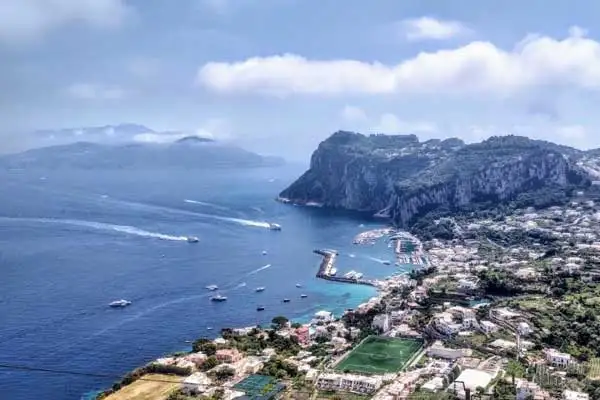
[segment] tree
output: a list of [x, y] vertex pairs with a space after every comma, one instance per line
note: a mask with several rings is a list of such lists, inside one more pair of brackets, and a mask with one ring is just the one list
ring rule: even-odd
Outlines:
[[272, 323], [273, 329], [277, 330], [281, 329], [285, 327], [289, 321], [285, 316], [277, 316], [272, 319]]
[[200, 338], [193, 342], [192, 348], [194, 352], [202, 352], [209, 356], [211, 356], [215, 354], [217, 349], [216, 345], [209, 339], [205, 338]]
[[219, 364], [219, 361], [213, 356], [211, 356], [207, 358], [202, 365], [202, 370], [207, 371], [215, 367]]
[[229, 378], [233, 377], [235, 374], [235, 369], [234, 369], [230, 367], [222, 367], [224, 368], [219, 368], [215, 373], [216, 378], [221, 381], [226, 380]]
[[522, 364], [517, 361], [513, 360], [509, 360], [508, 365], [507, 363], [506, 371], [511, 377], [511, 381], [513, 386], [515, 386], [515, 378], [517, 377], [521, 377], [524, 373], [524, 368]]
[[301, 328], [302, 326], [303, 325], [297, 322], [293, 322], [295, 323], [292, 323], [291, 327], [297, 329], [297, 328]]

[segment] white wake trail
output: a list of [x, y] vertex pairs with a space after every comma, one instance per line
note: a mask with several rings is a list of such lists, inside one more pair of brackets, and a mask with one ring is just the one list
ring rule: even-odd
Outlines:
[[230, 211], [230, 208], [211, 203], [200, 201], [189, 199], [184, 199], [184, 203], [195, 204], [200, 205], [226, 211]]
[[136, 236], [161, 239], [161, 240], [178, 241], [187, 241], [187, 236], [176, 236], [162, 233], [152, 232], [131, 226], [105, 223], [90, 221], [67, 219], [41, 218], [20, 218], [0, 217], [0, 221], [17, 222], [23, 222], [57, 224], [76, 226], [93, 229], [96, 230], [117, 232]]
[[256, 269], [248, 273], [248, 275], [252, 275], [257, 273], [263, 270], [267, 269], [271, 267], [271, 264], [268, 264], [264, 266]]

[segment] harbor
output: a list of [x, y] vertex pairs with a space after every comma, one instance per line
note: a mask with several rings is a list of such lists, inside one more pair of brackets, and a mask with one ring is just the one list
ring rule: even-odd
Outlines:
[[317, 249], [312, 252], [323, 257], [319, 267], [316, 277], [321, 279], [343, 283], [358, 284], [372, 286], [377, 286], [376, 281], [366, 279], [362, 279], [362, 274], [352, 271], [344, 276], [336, 276], [337, 271], [335, 267], [335, 261], [339, 252], [334, 250], [324, 249]]

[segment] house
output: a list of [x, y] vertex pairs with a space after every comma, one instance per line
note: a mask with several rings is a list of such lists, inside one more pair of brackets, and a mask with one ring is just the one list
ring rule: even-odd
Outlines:
[[499, 329], [498, 325], [492, 322], [487, 320], [484, 320], [479, 323], [480, 328], [484, 333], [489, 334], [495, 332]]
[[528, 323], [524, 322], [519, 322], [517, 326], [517, 331], [518, 331], [520, 335], [525, 336], [529, 335], [534, 332], [533, 331], [533, 330]]
[[452, 314], [446, 312], [435, 315], [434, 323], [434, 327], [439, 331], [447, 335], [457, 334], [462, 328], [462, 324], [458, 324], [454, 322]]
[[303, 345], [308, 345], [310, 341], [310, 338], [309, 329], [307, 326], [303, 326], [294, 330], [293, 336], [295, 336], [300, 344]]
[[390, 328], [390, 318], [388, 314], [379, 314], [374, 317], [374, 318], [372, 322], [372, 328], [376, 329], [383, 333], [389, 332]]
[[203, 352], [199, 352], [195, 353], [192, 353], [186, 356], [185, 359], [193, 363], [196, 367], [200, 367], [204, 362], [207, 358], [206, 354], [202, 353]]
[[423, 390], [429, 391], [434, 393], [444, 388], [445, 384], [444, 383], [444, 378], [438, 376], [425, 383], [421, 388]]
[[446, 348], [441, 341], [436, 341], [432, 346], [427, 349], [427, 356], [448, 359], [457, 359], [463, 357], [469, 357], [472, 353], [472, 349], [456, 349]]
[[462, 329], [469, 330], [473, 329], [477, 329], [479, 325], [475, 317], [467, 317], [462, 320]]
[[220, 362], [225, 363], [234, 363], [242, 359], [242, 354], [236, 349], [221, 349], [216, 352], [215, 356]]
[[259, 372], [262, 368], [264, 364], [263, 363], [261, 359], [257, 357], [249, 357], [246, 360], [245, 364], [244, 362], [244, 373], [249, 374], [255, 374]]
[[197, 372], [185, 378], [182, 383], [182, 389], [189, 393], [204, 393], [212, 382], [210, 378], [203, 372]]
[[563, 399], [566, 400], [589, 400], [589, 395], [585, 393], [569, 390], [565, 390], [563, 393]]
[[334, 320], [334, 318], [333, 313], [329, 312], [330, 311], [321, 310], [314, 314], [313, 321], [314, 323], [323, 322], [330, 322]]
[[516, 396], [516, 400], [525, 400], [529, 398], [535, 398], [537, 393], [542, 390], [538, 384], [521, 379], [516, 382], [517, 393]]
[[547, 360], [547, 362], [553, 366], [562, 368], [566, 368], [571, 362], [571, 356], [568, 354], [559, 352], [553, 349], [549, 349], [545, 351]]
[[492, 310], [493, 315], [500, 320], [504, 321], [508, 321], [512, 319], [520, 316], [520, 314], [508, 309], [509, 308], [500, 308]]
[[369, 394], [378, 390], [381, 386], [383, 382], [381, 378], [376, 376], [370, 377], [360, 375], [348, 374], [322, 373], [317, 379], [316, 385], [320, 390], [335, 391], [342, 391], [363, 394]]

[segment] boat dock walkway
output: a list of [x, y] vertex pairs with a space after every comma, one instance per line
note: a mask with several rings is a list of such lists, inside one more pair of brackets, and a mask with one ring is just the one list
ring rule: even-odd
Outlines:
[[332, 272], [338, 252], [334, 250], [326, 250], [328, 249], [321, 250], [317, 249], [313, 252], [323, 257], [318, 270], [316, 277], [322, 279], [337, 282], [345, 283], [358, 284], [372, 286], [376, 286], [375, 281], [366, 279], [360, 279], [341, 277], [335, 276]]

